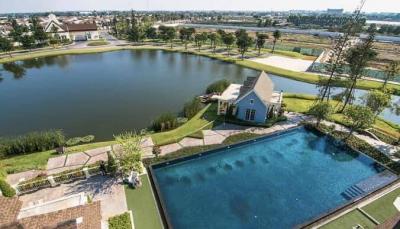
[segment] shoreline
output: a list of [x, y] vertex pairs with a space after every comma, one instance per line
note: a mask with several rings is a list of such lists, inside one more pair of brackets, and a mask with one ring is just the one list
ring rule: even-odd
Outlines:
[[[17, 56], [0, 58], [0, 64], [18, 61], [55, 56], [66, 55], [70, 55], [91, 54], [107, 52], [129, 50], [159, 50], [163, 51], [184, 53], [202, 56], [234, 64], [251, 69], [261, 71], [302, 82], [313, 84], [317, 84], [321, 78], [326, 78], [326, 76], [318, 74], [303, 72], [298, 72], [264, 64], [259, 63], [246, 59], [243, 60], [218, 54], [213, 54], [206, 51], [201, 52], [192, 50], [185, 50], [179, 46], [172, 49], [161, 45], [157, 46], [149, 44], [135, 46], [133, 45], [114, 46], [92, 47], [88, 47], [76, 49], [68, 49], [64, 48], [48, 51], [40, 51], [22, 54]], [[359, 79], [355, 88], [365, 90], [378, 89], [382, 87], [382, 82], [366, 79]], [[400, 85], [398, 84], [388, 83], [387, 87], [393, 90], [393, 95], [400, 95]], [[342, 82], [333, 86], [339, 87], [343, 87]]]

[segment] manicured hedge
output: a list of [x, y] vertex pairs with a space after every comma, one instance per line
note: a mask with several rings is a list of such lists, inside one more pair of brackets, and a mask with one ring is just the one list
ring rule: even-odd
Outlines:
[[0, 189], [2, 193], [3, 196], [7, 197], [11, 197], [15, 196], [16, 192], [15, 191], [5, 180], [1, 179], [0, 180]]
[[132, 223], [130, 218], [130, 214], [127, 212], [128, 213], [123, 213], [123, 214], [112, 217], [111, 216], [108, 220], [109, 225], [109, 229], [131, 229], [132, 227]]

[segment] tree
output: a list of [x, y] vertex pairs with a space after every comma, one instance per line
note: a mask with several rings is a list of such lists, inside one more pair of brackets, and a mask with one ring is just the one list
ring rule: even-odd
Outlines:
[[241, 54], [241, 58], [243, 61], [245, 52], [247, 52], [249, 47], [252, 45], [253, 41], [253, 40], [248, 34], [246, 31], [246, 30], [241, 29], [237, 31], [236, 30], [235, 36], [236, 34], [236, 43], [238, 47], [238, 50]]
[[149, 27], [145, 30], [145, 34], [146, 38], [151, 39], [156, 39], [157, 37], [157, 32], [156, 28], [153, 27]]
[[211, 47], [213, 51], [214, 55], [215, 53], [218, 41], [220, 38], [218, 33], [211, 33], [208, 35], [208, 39], [210, 40]]
[[37, 18], [36, 17], [32, 17], [31, 20], [32, 25], [30, 29], [32, 31], [32, 35], [35, 41], [39, 41], [37, 42], [42, 45], [46, 44], [47, 39], [48, 41], [48, 36], [44, 29], [40, 24]]
[[394, 61], [394, 60], [390, 62], [389, 65], [386, 66], [385, 71], [385, 76], [383, 86], [382, 88], [385, 90], [387, 85], [388, 81], [393, 80], [400, 72], [400, 61]]
[[346, 60], [349, 65], [350, 71], [349, 73], [350, 85], [347, 95], [345, 97], [345, 101], [340, 113], [343, 112], [346, 107], [349, 103], [358, 80], [361, 78], [363, 73], [369, 62], [374, 59], [377, 55], [376, 51], [372, 49], [375, 36], [374, 32], [372, 30], [367, 39], [366, 39], [361, 43], [349, 49], [346, 56]]
[[29, 35], [23, 35], [20, 42], [21, 42], [23, 48], [31, 50], [29, 49], [32, 49], [34, 47], [35, 41], [34, 37]]
[[311, 116], [312, 115], [317, 118], [317, 125], [318, 127], [321, 121], [321, 120], [326, 119], [333, 113], [333, 109], [329, 102], [318, 102], [312, 106], [308, 112]]
[[122, 152], [114, 152], [115, 155], [119, 162], [120, 167], [124, 175], [128, 175], [132, 171], [136, 171], [141, 174], [142, 170], [141, 160], [142, 152], [141, 143], [144, 135], [131, 132], [127, 132], [116, 136], [115, 137], [116, 142], [121, 146]]
[[202, 44], [207, 40], [207, 33], [203, 32], [204, 33], [196, 34], [195, 37], [195, 43], [198, 48], [199, 53], [200, 52]]
[[262, 55], [261, 54], [261, 50], [264, 46], [266, 41], [266, 39], [270, 38], [269, 37], [267, 34], [260, 33], [256, 33], [256, 47], [258, 50], [258, 56]]
[[8, 53], [11, 58], [11, 55], [12, 57], [11, 52], [13, 49], [14, 48], [12, 42], [8, 39], [5, 37], [1, 37], [0, 35], [0, 50], [3, 52]]
[[128, 40], [130, 41], [137, 42], [139, 41], [141, 37], [141, 33], [140, 29], [138, 25], [131, 25], [133, 26], [129, 29], [128, 34]]
[[171, 46], [171, 50], [173, 47], [173, 39], [175, 39], [176, 35], [176, 29], [173, 27], [161, 26], [159, 27], [160, 35], [161, 39], [162, 39], [167, 42], [169, 41]]
[[374, 122], [374, 115], [372, 110], [368, 107], [363, 106], [359, 105], [354, 105], [347, 107], [347, 108], [344, 112], [345, 118], [349, 126], [350, 130], [349, 136], [348, 137], [356, 130], [365, 129], [371, 127]]
[[390, 107], [391, 103], [391, 94], [385, 91], [374, 90], [369, 92], [365, 95], [363, 99], [365, 105], [371, 109], [375, 115], [374, 120], [376, 120], [376, 118], [385, 108]]
[[235, 36], [231, 33], [226, 33], [222, 36], [222, 40], [223, 42], [226, 46], [227, 52], [228, 52], [228, 56], [230, 56], [230, 52], [231, 48], [235, 41]]
[[275, 30], [273, 33], [274, 40], [273, 41], [273, 46], [272, 53], [274, 53], [276, 43], [281, 37], [282, 36], [280, 31], [279, 30]]
[[193, 28], [181, 28], [179, 31], [179, 36], [181, 40], [184, 44], [185, 46], [185, 50], [187, 50], [187, 46], [188, 44], [192, 39], [193, 34], [195, 33], [195, 29]]

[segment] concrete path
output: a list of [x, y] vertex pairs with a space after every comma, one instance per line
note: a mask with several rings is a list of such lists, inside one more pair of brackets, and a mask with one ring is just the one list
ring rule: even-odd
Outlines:
[[288, 117], [287, 121], [277, 124], [270, 128], [256, 127], [248, 127], [225, 123], [213, 128], [212, 130], [202, 130], [204, 139], [199, 139], [188, 137], [181, 140], [180, 142], [162, 146], [160, 147], [161, 151], [161, 155], [163, 155], [175, 152], [186, 147], [209, 145], [222, 144], [226, 138], [230, 137], [230, 136], [242, 133], [253, 133], [261, 135], [269, 134], [274, 132], [283, 130], [291, 128], [299, 125], [302, 121], [311, 119], [309, 118], [311, 117], [303, 115], [294, 113], [288, 113], [284, 114]]
[[79, 181], [67, 184], [63, 184], [59, 186], [40, 190], [40, 191], [20, 196], [19, 198], [23, 203], [23, 208], [35, 205], [37, 204], [54, 200], [83, 192], [87, 195], [91, 196], [94, 201], [101, 200], [101, 209], [102, 219], [105, 220], [112, 216], [126, 212], [128, 209], [126, 201], [125, 192], [124, 187], [120, 181], [114, 178], [107, 176], [102, 176], [98, 175], [89, 178], [89, 179]]
[[82, 152], [74, 153], [51, 158], [48, 160], [46, 170], [47, 174], [53, 174], [81, 167], [86, 165], [93, 164], [99, 161], [107, 161], [108, 157], [107, 153], [112, 150], [111, 146], [105, 146], [107, 147], [102, 147]]

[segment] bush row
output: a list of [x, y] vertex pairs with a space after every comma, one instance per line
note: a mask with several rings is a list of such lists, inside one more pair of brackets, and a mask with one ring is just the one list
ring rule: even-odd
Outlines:
[[152, 124], [152, 129], [155, 131], [164, 131], [173, 129], [177, 127], [178, 125], [177, 116], [171, 113], [166, 113], [162, 114], [155, 119]]
[[399, 163], [392, 161], [388, 156], [381, 152], [377, 149], [366, 142], [354, 136], [355, 135], [348, 136], [348, 133], [346, 133], [334, 130], [331, 128], [322, 124], [318, 127], [312, 124], [306, 124], [306, 128], [315, 129], [319, 131], [329, 135], [336, 139], [345, 143], [346, 145], [355, 150], [363, 153], [367, 155], [375, 160], [381, 164], [389, 168], [397, 174], [400, 174], [400, 167]]
[[0, 157], [12, 155], [16, 155], [26, 153], [42, 151], [50, 150], [63, 145], [65, 142], [65, 136], [61, 130], [52, 130], [48, 131], [33, 132], [15, 137], [11, 138], [4, 138], [0, 139]]
[[111, 216], [108, 220], [109, 225], [109, 229], [128, 229], [132, 228], [132, 223], [130, 218], [130, 214], [128, 212], [112, 217]]
[[230, 82], [229, 81], [224, 79], [225, 80], [220, 80], [215, 82], [211, 84], [207, 87], [206, 92], [207, 94], [214, 93], [222, 93], [230, 84]]
[[186, 118], [190, 119], [194, 117], [203, 107], [203, 105], [198, 97], [195, 97], [190, 101], [184, 104], [184, 114]]

